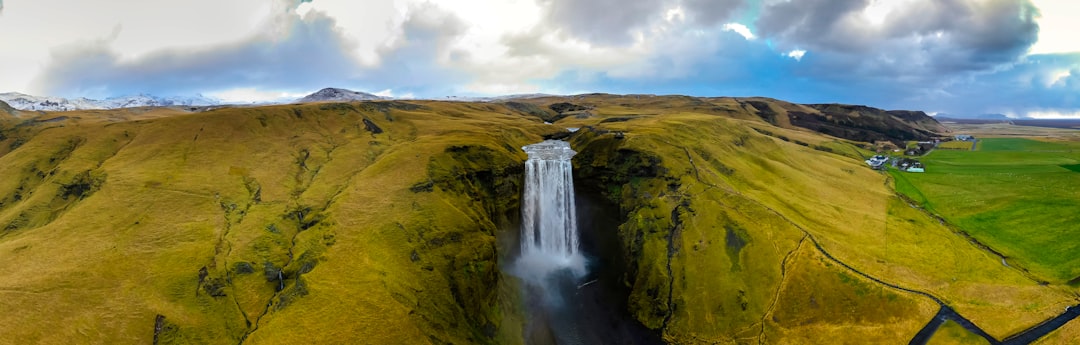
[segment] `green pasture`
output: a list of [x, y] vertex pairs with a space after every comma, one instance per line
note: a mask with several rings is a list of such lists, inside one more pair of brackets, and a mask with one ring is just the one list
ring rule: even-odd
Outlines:
[[923, 205], [927, 209], [948, 219], [984, 243], [1007, 256], [1014, 262], [1051, 282], [1065, 283], [1080, 276], [1080, 217], [1080, 172], [1080, 142], [1055, 142], [1016, 138], [982, 138], [978, 151], [937, 150], [922, 159], [926, 166], [926, 173], [916, 174], [893, 171], [897, 190]]
[[927, 344], [937, 345], [938, 344], [989, 344], [988, 341], [980, 336], [969, 331], [959, 324], [951, 320], [947, 320], [930, 339]]

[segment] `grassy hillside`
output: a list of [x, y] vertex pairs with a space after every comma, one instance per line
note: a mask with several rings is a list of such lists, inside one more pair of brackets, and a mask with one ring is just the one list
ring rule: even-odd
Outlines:
[[459, 343], [493, 341], [502, 335], [482, 330], [498, 328], [503, 319], [496, 303], [500, 287], [494, 235], [516, 209], [505, 209], [518, 187], [522, 153], [512, 149], [536, 141], [546, 129], [538, 120], [492, 112], [488, 107], [463, 104], [323, 104], [223, 110], [117, 123], [93, 113], [67, 114], [66, 121], [46, 122], [27, 141], [2, 157], [0, 223], [0, 276], [6, 277], [0, 290], [5, 310], [29, 310], [0, 317], [0, 337], [35, 343], [99, 342], [106, 343], [148, 342], [155, 337], [162, 343], [236, 343], [245, 338], [255, 342], [402, 341], [412, 343], [434, 339]]
[[[813, 148], [839, 140], [771, 126], [752, 119], [735, 119], [674, 109], [625, 121], [605, 122], [572, 138], [581, 153], [578, 168], [583, 179], [593, 179], [623, 205], [629, 221], [622, 226], [627, 251], [642, 258], [638, 267], [630, 267], [628, 283], [634, 286], [638, 317], [651, 326], [664, 328], [669, 340], [694, 339], [705, 341], [726, 341], [783, 334], [786, 327], [773, 321], [777, 308], [770, 308], [783, 281], [790, 278], [782, 271], [784, 258], [790, 257], [802, 238], [812, 239], [838, 260], [883, 281], [936, 295], [999, 338], [1017, 332], [1055, 314], [1073, 298], [1056, 287], [1042, 286], [1007, 267], [927, 215], [912, 208], [895, 195], [886, 176], [876, 174], [854, 159]], [[906, 326], [896, 320], [878, 319], [867, 323], [915, 330], [935, 312], [928, 304], [906, 308], [896, 319], [917, 320]], [[839, 330], [848, 324], [815, 312], [808, 322]], [[635, 160], [655, 166], [649, 169], [620, 168]], [[870, 314], [880, 313], [880, 307], [866, 307]], [[594, 112], [604, 114], [608, 109], [599, 104]], [[858, 309], [848, 309], [848, 313], [859, 314]], [[825, 286], [826, 291], [842, 290]]]
[[[1030, 327], [1075, 302], [1075, 289], [1060, 284], [1040, 285], [897, 196], [889, 176], [864, 168], [867, 144], [798, 127], [780, 117], [768, 122], [761, 110], [816, 112], [811, 107], [764, 99], [587, 95], [520, 100], [506, 103], [402, 102], [327, 103], [220, 109], [198, 113], [166, 108], [54, 113], [9, 120], [0, 134], [0, 295], [0, 308], [21, 312], [0, 314], [0, 338], [40, 343], [522, 343], [521, 283], [499, 272], [515, 248], [501, 235], [516, 231], [524, 156], [519, 147], [550, 137], [566, 138], [579, 153], [575, 158], [577, 185], [602, 195], [620, 207], [619, 240], [627, 260], [622, 275], [630, 290], [629, 314], [673, 343], [751, 342], [821, 343], [840, 338], [879, 343], [907, 342], [937, 311], [936, 297], [999, 338]], [[916, 134], [922, 124], [895, 127]]]

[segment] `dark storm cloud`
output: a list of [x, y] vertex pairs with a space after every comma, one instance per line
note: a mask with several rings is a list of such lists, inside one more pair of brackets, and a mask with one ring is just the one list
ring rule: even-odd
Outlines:
[[931, 48], [939, 62], [937, 72], [955, 70], [963, 71], [990, 68], [1002, 63], [1014, 62], [1018, 57], [1024, 55], [1030, 46], [1037, 41], [1039, 29], [1035, 19], [1039, 12], [1030, 2], [994, 0], [978, 4], [957, 0], [941, 1], [918, 2], [901, 10], [897, 15], [887, 18], [882, 35], [884, 40], [894, 40], [912, 36], [931, 38], [941, 34], [940, 39], [923, 39], [924, 47]]
[[[1016, 62], [981, 71], [943, 73], [933, 78], [922, 75], [907, 76], [903, 74], [922, 72], [916, 67], [884, 63], [874, 67], [852, 67], [847, 65], [861, 63], [854, 55], [835, 52], [808, 53], [800, 62], [786, 57], [759, 41], [749, 41], [731, 32], [707, 32], [705, 36], [691, 41], [701, 42], [699, 56], [691, 60], [686, 60], [687, 54], [672, 46], [662, 46], [658, 49], [672, 53], [655, 55], [649, 59], [648, 67], [668, 74], [674, 71], [692, 71], [681, 75], [618, 76], [610, 73], [581, 70], [569, 70], [543, 84], [549, 87], [564, 89], [619, 93], [683, 94], [705, 96], [764, 96], [800, 103], [834, 103], [863, 104], [888, 109], [903, 109], [960, 114], [1013, 113], [1024, 116], [1028, 110], [1043, 110], [1073, 113], [1080, 107], [1080, 54], [1055, 54], [1027, 56]], [[873, 75], [871, 69], [881, 70], [890, 67], [891, 74]], [[822, 76], [846, 71], [846, 75]]]
[[[1015, 111], [1022, 115], [1025, 109], [1044, 109], [1077, 112], [1080, 107], [1080, 53], [1067, 53], [1065, 54], [1046, 54], [1029, 56], [1019, 63], [1000, 70], [974, 76], [968, 79], [959, 80], [945, 87], [948, 96], [922, 100], [921, 105], [928, 107], [933, 107], [949, 113], [970, 115], [995, 112], [997, 113]], [[1057, 76], [1061, 72], [1070, 72], [1065, 76]]]
[[38, 88], [51, 95], [81, 96], [122, 95], [144, 93], [167, 95], [188, 94], [209, 90], [256, 86], [267, 89], [290, 90], [317, 88], [342, 77], [359, 73], [360, 68], [348, 52], [350, 48], [335, 30], [333, 19], [320, 16], [309, 16], [310, 20], [302, 21], [297, 17], [291, 18], [288, 36], [275, 38], [261, 37], [235, 44], [189, 51], [171, 50], [154, 53], [131, 61], [123, 59], [111, 49], [108, 41], [64, 47], [53, 52], [53, 59], [37, 82]]
[[635, 31], [648, 29], [649, 25], [663, 18], [667, 10], [682, 6], [687, 19], [697, 25], [710, 26], [726, 23], [737, 11], [746, 7], [748, 0], [538, 0], [544, 9], [546, 20], [552, 28], [560, 30], [575, 37], [595, 44], [606, 45], [621, 45], [633, 42]]
[[851, 23], [844, 22], [846, 18], [866, 8], [870, 0], [805, 0], [784, 2], [766, 6], [756, 24], [759, 36], [779, 39], [786, 43], [802, 44], [806, 47], [842, 51], [854, 51], [863, 50], [870, 42], [865, 30], [856, 30]]
[[682, 0], [682, 5], [685, 9], [688, 17], [696, 23], [701, 25], [708, 26], [725, 23], [739, 10], [743, 9], [747, 5], [745, 0]]
[[[869, 22], [862, 14], [870, 4], [868, 0], [808, 0], [776, 3], [765, 7], [756, 24], [760, 37], [775, 41], [783, 49], [798, 48], [829, 57], [830, 65], [837, 67], [848, 66], [847, 71], [865, 72], [865, 75], [899, 77], [936, 77], [943, 73], [965, 72], [989, 69], [1000, 65], [1016, 62], [1038, 38], [1038, 27], [1035, 21], [1039, 11], [1028, 1], [1000, 0], [977, 2], [960, 0], [916, 1], [892, 13], [879, 26]], [[851, 74], [822, 65], [824, 74]], [[863, 77], [863, 73], [852, 77]]]
[[547, 20], [557, 28], [561, 28], [571, 35], [594, 43], [611, 45], [628, 43], [633, 41], [633, 33], [635, 29], [640, 29], [662, 16], [665, 4], [665, 0], [539, 0], [540, 4], [545, 7]]

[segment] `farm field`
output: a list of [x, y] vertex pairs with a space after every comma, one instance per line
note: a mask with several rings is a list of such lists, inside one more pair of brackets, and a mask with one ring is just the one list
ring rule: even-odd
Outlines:
[[948, 142], [944, 142], [938, 145], [937, 149], [963, 150], [970, 150], [973, 144], [972, 142], [968, 141], [950, 141]]
[[937, 150], [922, 159], [927, 167], [925, 174], [893, 173], [897, 190], [913, 199], [927, 209], [949, 220], [983, 243], [1006, 256], [1011, 264], [1021, 266], [1047, 282], [1080, 285], [1080, 243], [1068, 240], [1080, 235], [1080, 216], [1075, 212], [1080, 206], [1080, 172], [1080, 141], [1014, 138], [981, 138], [977, 151]]

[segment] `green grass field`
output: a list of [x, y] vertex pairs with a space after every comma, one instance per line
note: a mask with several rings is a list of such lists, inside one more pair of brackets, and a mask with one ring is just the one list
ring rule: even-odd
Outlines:
[[921, 160], [928, 165], [924, 174], [894, 173], [897, 190], [911, 197], [929, 210], [946, 218], [992, 248], [1005, 254], [1010, 260], [1051, 282], [1065, 283], [1080, 276], [1080, 243], [1071, 240], [1080, 234], [1080, 216], [1076, 212], [1080, 207], [1080, 174], [1076, 168], [1080, 162], [1080, 142], [1035, 140], [1018, 138], [989, 138], [981, 140], [978, 151], [937, 150]]

